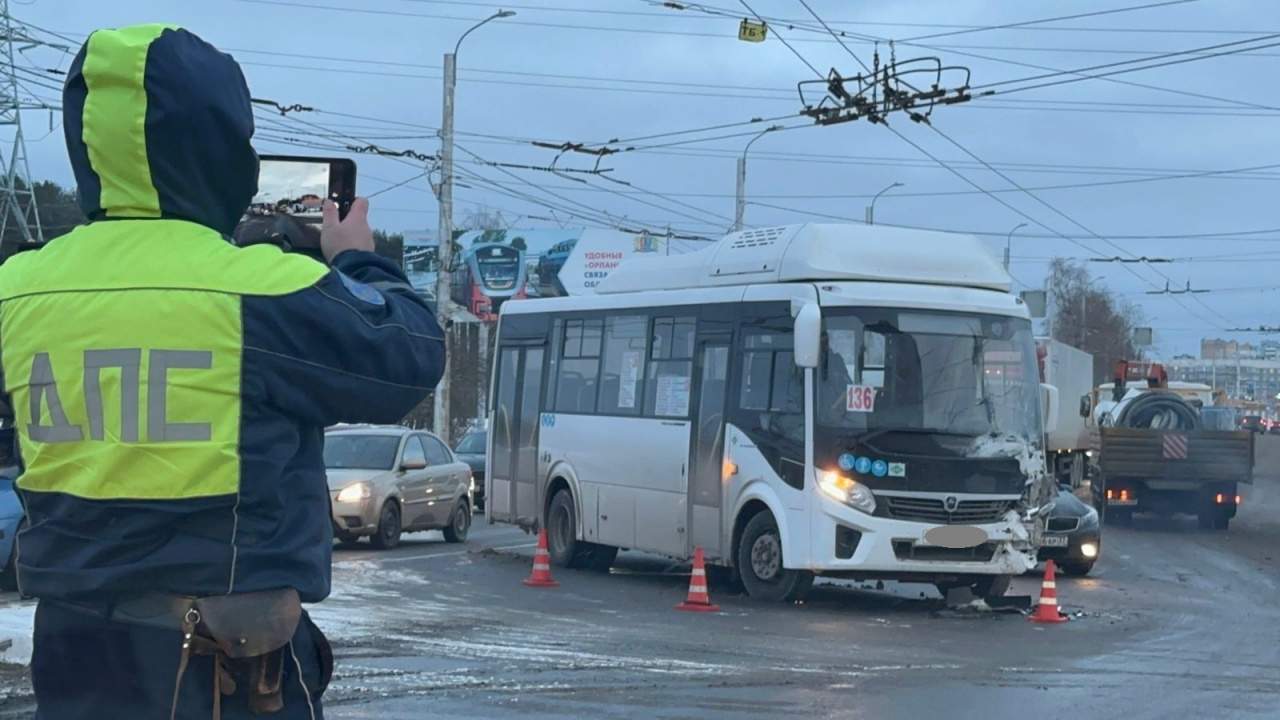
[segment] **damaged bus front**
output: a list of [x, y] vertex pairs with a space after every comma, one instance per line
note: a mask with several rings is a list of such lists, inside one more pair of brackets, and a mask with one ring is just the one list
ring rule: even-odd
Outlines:
[[[1019, 301], [1008, 295], [965, 289], [967, 310], [957, 310], [953, 303], [920, 303], [939, 289], [916, 288], [913, 307], [894, 307], [872, 287], [845, 285], [823, 289], [821, 350], [815, 373], [816, 394], [813, 417], [813, 458], [818, 492], [813, 499], [815, 570], [821, 574], [935, 583], [944, 594], [952, 588], [968, 587], [980, 598], [1003, 595], [1012, 577], [1035, 567], [1043, 514], [1053, 495], [1045, 470], [1043, 409], [1056, 402], [1051, 389], [1040, 386], [1031, 323]], [[857, 304], [864, 299], [874, 299], [876, 305]]]

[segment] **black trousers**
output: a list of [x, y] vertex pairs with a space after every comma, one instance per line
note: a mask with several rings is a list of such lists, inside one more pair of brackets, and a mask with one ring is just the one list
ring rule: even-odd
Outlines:
[[[36, 720], [100, 720], [107, 717], [134, 720], [169, 720], [182, 647], [181, 632], [110, 621], [45, 601], [39, 602], [35, 616], [31, 675], [38, 706]], [[285, 650], [283, 682], [284, 709], [274, 715], [258, 716], [250, 713], [245, 681], [237, 683], [236, 694], [222, 697], [221, 716], [226, 720], [323, 720], [321, 698], [332, 674], [332, 657], [327, 640], [305, 613], [290, 644]], [[183, 720], [205, 720], [213, 716], [214, 659], [207, 656], [192, 656], [180, 686], [177, 717]]]

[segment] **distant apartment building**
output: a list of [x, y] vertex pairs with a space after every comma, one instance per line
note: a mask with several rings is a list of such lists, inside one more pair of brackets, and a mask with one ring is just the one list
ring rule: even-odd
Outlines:
[[1268, 360], [1273, 360], [1280, 361], [1280, 340], [1268, 340], [1262, 342], [1259, 347], [1259, 355], [1261, 359]]
[[1274, 341], [1266, 341], [1259, 345], [1248, 343], [1240, 343], [1233, 340], [1211, 339], [1202, 339], [1200, 359], [1209, 360], [1258, 359], [1280, 360], [1280, 342]]
[[1239, 346], [1236, 340], [1225, 340], [1217, 338], [1210, 339], [1206, 338], [1201, 340], [1200, 358], [1204, 360], [1216, 360], [1233, 359], [1239, 354]]
[[1224, 390], [1229, 398], [1272, 404], [1280, 390], [1280, 359], [1268, 359], [1232, 357], [1230, 358], [1175, 359], [1166, 364], [1170, 380], [1199, 383]]

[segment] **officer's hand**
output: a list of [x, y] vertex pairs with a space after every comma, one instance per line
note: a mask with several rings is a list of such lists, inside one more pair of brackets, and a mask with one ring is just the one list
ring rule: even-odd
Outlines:
[[320, 243], [324, 258], [329, 262], [346, 250], [374, 251], [375, 245], [372, 231], [368, 222], [368, 201], [364, 198], [355, 198], [345, 219], [339, 221], [339, 213], [337, 205], [332, 200], [326, 199], [323, 205], [323, 222]]

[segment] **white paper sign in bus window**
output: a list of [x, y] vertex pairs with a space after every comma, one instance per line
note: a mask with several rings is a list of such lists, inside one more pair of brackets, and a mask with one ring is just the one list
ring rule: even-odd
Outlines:
[[657, 385], [655, 415], [662, 417], [686, 417], [689, 411], [690, 389], [690, 378], [681, 376], [659, 375]]
[[875, 388], [868, 385], [847, 385], [846, 410], [850, 412], [869, 413], [874, 412], [875, 394]]
[[638, 380], [640, 361], [640, 351], [627, 351], [622, 354], [622, 363], [620, 375], [619, 392], [617, 405], [621, 409], [631, 409], [636, 407], [636, 391]]

